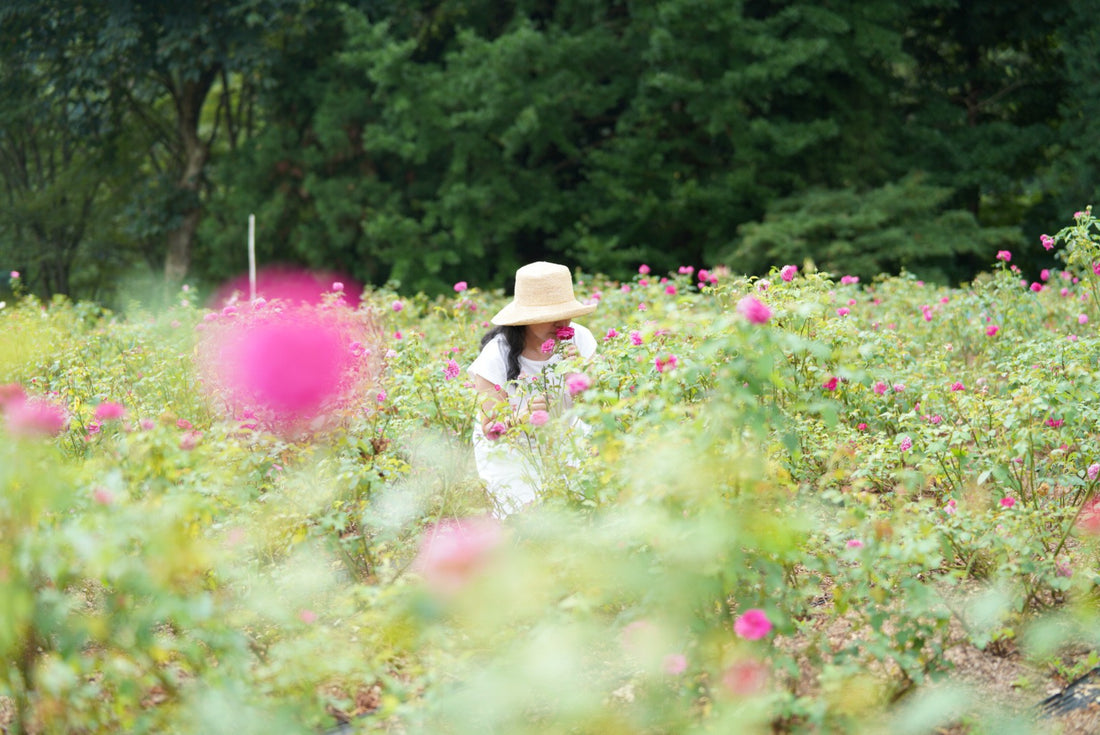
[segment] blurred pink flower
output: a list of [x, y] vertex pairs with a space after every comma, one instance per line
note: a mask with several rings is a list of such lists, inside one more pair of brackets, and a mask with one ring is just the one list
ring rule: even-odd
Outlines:
[[394, 312], [399, 312], [403, 310], [404, 306], [403, 302], [399, 300], [392, 301], [391, 307]]
[[1087, 315], [1083, 313], [1078, 315], [1077, 320], [1079, 324], [1083, 325], [1088, 323], [1089, 319]]
[[955, 499], [951, 498], [944, 506], [944, 511], [949, 515], [955, 515], [957, 508]]
[[380, 390], [376, 395], [376, 402], [380, 404], [385, 402], [387, 399], [387, 392], [384, 390]]
[[151, 430], [155, 427], [155, 423], [152, 419], [146, 418], [142, 418], [139, 422], [139, 427], [143, 430], [147, 431]]
[[950, 386], [951, 391], [956, 392], [965, 391], [965, 385], [960, 381], [954, 381]]
[[620, 334], [613, 328], [609, 328], [605, 334], [604, 341], [608, 341], [618, 336]]
[[643, 338], [640, 332], [635, 330], [630, 332], [629, 336], [631, 341], [633, 345], [637, 346], [643, 344]]
[[1006, 263], [1011, 261], [1012, 256], [1010, 251], [1004, 250], [999, 250], [996, 255], [996, 259]]
[[850, 309], [846, 307], [841, 307], [836, 310], [837, 315], [841, 317], [845, 317], [850, 314]]
[[113, 402], [103, 402], [96, 407], [95, 414], [95, 418], [100, 421], [109, 421], [124, 418], [126, 414], [125, 408], [120, 404]]
[[186, 451], [191, 451], [198, 445], [203, 436], [203, 431], [192, 430], [186, 432], [181, 438], [179, 445], [180, 449]]
[[5, 412], [9, 433], [19, 437], [56, 436], [66, 429], [69, 421], [67, 411], [61, 406], [45, 399], [34, 398], [21, 401], [12, 401], [5, 406]]
[[419, 552], [412, 566], [423, 578], [428, 586], [434, 593], [446, 597], [457, 593], [487, 566], [503, 539], [503, 534], [499, 523], [490, 517], [473, 517], [464, 519], [440, 522], [427, 529], [422, 537]]
[[722, 674], [721, 680], [724, 687], [729, 693], [738, 696], [751, 696], [764, 690], [767, 683], [769, 672], [767, 665], [756, 660], [746, 659], [735, 663], [725, 669]]
[[1064, 419], [1052, 418], [1046, 419], [1045, 423], [1048, 427], [1055, 428], [1060, 428], [1064, 423]]
[[899, 449], [903, 452], [909, 451], [913, 445], [911, 438], [907, 435], [902, 435], [899, 440]]
[[638, 269], [638, 273], [642, 275], [648, 275], [651, 271], [650, 267], [646, 264], [641, 264]]
[[986, 328], [985, 332], [987, 336], [994, 336], [999, 332], [999, 327], [995, 325], [991, 325]]
[[864, 546], [863, 542], [858, 539], [849, 539], [846, 544], [846, 548], [852, 549], [856, 549], [863, 548]]
[[671, 370], [677, 367], [678, 363], [678, 358], [674, 355], [670, 354], [666, 357], [659, 356], [655, 358], [655, 367], [660, 374]]
[[345, 387], [345, 375], [355, 364], [354, 356], [347, 349], [348, 341], [336, 321], [325, 312], [304, 311], [263, 315], [253, 320], [233, 326], [214, 347], [215, 382], [225, 389], [231, 402], [241, 408], [252, 408], [270, 412], [276, 422], [308, 422], [319, 416], [329, 402], [336, 398]]
[[459, 376], [460, 372], [460, 367], [456, 361], [452, 359], [449, 359], [444, 368], [444, 378], [447, 382]]
[[1100, 473], [1100, 463], [1094, 463], [1089, 466], [1087, 470], [1087, 475], [1090, 480], [1095, 480]]
[[1046, 234], [1042, 234], [1040, 238], [1042, 246], [1048, 251], [1054, 248], [1054, 238]]
[[94, 501], [95, 502], [102, 505], [109, 505], [113, 503], [114, 499], [114, 495], [106, 488], [102, 486], [96, 486], [93, 490], [92, 496]]
[[846, 275], [839, 280], [842, 285], [851, 285], [859, 283], [860, 279], [856, 276]]
[[680, 266], [678, 269], [678, 273], [682, 275], [692, 275], [694, 272], [694, 266]]
[[344, 290], [344, 286], [343, 282], [338, 281], [334, 281], [331, 286], [331, 290], [334, 292], [341, 292]]
[[771, 309], [765, 304], [754, 296], [749, 295], [740, 299], [737, 305], [736, 309], [738, 313], [751, 323], [758, 324], [763, 324], [768, 322], [772, 315]]
[[1001, 507], [1006, 509], [1011, 508], [1016, 504], [1015, 498], [1011, 496], [1006, 496], [1001, 498], [999, 502]]
[[780, 277], [785, 282], [790, 282], [796, 277], [798, 270], [797, 266], [793, 265], [784, 265], [780, 271]]
[[530, 416], [530, 421], [532, 425], [537, 427], [545, 425], [549, 420], [549, 413], [544, 410], [534, 410]]
[[558, 340], [564, 341], [573, 339], [575, 332], [574, 328], [569, 326], [564, 326], [556, 329], [555, 335]]
[[665, 656], [662, 663], [662, 667], [665, 673], [674, 676], [683, 673], [687, 668], [687, 660], [685, 655], [681, 653], [673, 653]]
[[583, 373], [570, 373], [565, 380], [565, 384], [568, 390], [571, 395], [576, 395], [583, 392], [591, 387], [591, 379]]
[[677, 295], [677, 289], [674, 284], [668, 284], [665, 288], [665, 293], [668, 295]]
[[838, 378], [836, 376], [832, 376], [823, 383], [823, 388], [828, 391], [834, 391], [838, 388], [839, 382]]
[[19, 271], [13, 270], [9, 273], [11, 281], [12, 280], [16, 280], [20, 278], [20, 274]]
[[556, 341], [553, 339], [548, 339], [542, 343], [540, 347], [540, 352], [548, 355], [552, 353], [556, 345]]
[[4, 409], [4, 406], [10, 403], [20, 403], [26, 400], [26, 394], [22, 386], [18, 383], [0, 384], [0, 409]]
[[1030, 290], [1037, 293], [1043, 291], [1045, 287], [1041, 283], [1037, 282], [1033, 282], [1030, 286]]
[[753, 608], [747, 610], [735, 620], [734, 631], [738, 636], [747, 640], [758, 640], [768, 635], [774, 626], [763, 609]]
[[864, 422], [861, 422], [857, 424], [857, 430], [862, 431], [866, 431], [868, 428], [868, 424]]
[[1077, 525], [1081, 530], [1091, 535], [1100, 536], [1100, 498], [1095, 498], [1084, 506], [1081, 513], [1078, 518]]
[[485, 432], [486, 437], [491, 440], [496, 440], [503, 436], [507, 429], [506, 425], [501, 422], [492, 423]]
[[465, 291], [468, 289], [468, 285], [466, 281], [459, 281], [454, 284], [454, 291], [460, 293]]
[[888, 389], [888, 385], [882, 381], [877, 381], [874, 385], [873, 389], [876, 394], [881, 395], [886, 393]]
[[318, 618], [317, 614], [313, 611], [309, 609], [301, 609], [298, 615], [299, 619], [304, 623], [309, 624], [315, 623]]

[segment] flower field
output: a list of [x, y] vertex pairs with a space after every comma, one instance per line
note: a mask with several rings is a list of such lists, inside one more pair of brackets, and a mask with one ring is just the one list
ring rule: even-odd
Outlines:
[[865, 281], [781, 263], [764, 279], [749, 279], [720, 268], [639, 274], [624, 284], [585, 274], [577, 279], [578, 297], [600, 301], [585, 323], [601, 342], [595, 359], [562, 361], [576, 413], [593, 431], [579, 439], [553, 409], [506, 428], [497, 440], [524, 446], [543, 470], [542, 500], [502, 519], [476, 476], [469, 439], [478, 399], [464, 372], [504, 294], [480, 290], [470, 273], [447, 299], [369, 288], [353, 308], [337, 283], [320, 303], [306, 306], [270, 297], [207, 309], [186, 291], [164, 312], [109, 313], [94, 305], [12, 298], [0, 311], [0, 650], [0, 719], [10, 732], [429, 733], [1086, 732], [1091, 725], [1043, 716], [1034, 705], [1100, 662], [1100, 374], [1100, 230], [1089, 210], [1044, 244], [1063, 261], [1060, 268], [1029, 275], [1013, 268], [1011, 253], [991, 253], [989, 272], [963, 288], [936, 287], [906, 274]]

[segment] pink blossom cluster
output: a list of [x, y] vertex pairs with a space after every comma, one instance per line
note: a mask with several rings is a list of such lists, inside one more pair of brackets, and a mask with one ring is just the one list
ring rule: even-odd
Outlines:
[[50, 399], [42, 397], [28, 397], [21, 385], [14, 383], [0, 386], [0, 412], [4, 417], [7, 431], [14, 436], [28, 438], [57, 436], [68, 427], [69, 421], [68, 411], [60, 404]]

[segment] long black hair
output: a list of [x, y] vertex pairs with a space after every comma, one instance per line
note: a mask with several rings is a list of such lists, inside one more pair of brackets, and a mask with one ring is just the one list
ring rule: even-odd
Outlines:
[[524, 349], [526, 330], [525, 326], [506, 325], [493, 327], [481, 340], [482, 349], [498, 335], [503, 335], [508, 349], [506, 359], [507, 373], [506, 377], [509, 382], [515, 380], [519, 377], [520, 371], [519, 358]]

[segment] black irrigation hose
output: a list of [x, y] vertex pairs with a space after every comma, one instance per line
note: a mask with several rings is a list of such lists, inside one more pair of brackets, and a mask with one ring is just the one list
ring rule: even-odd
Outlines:
[[1100, 665], [1069, 684], [1063, 690], [1040, 702], [1037, 706], [1045, 716], [1052, 717], [1060, 716], [1076, 710], [1087, 708], [1091, 705], [1100, 706]]

